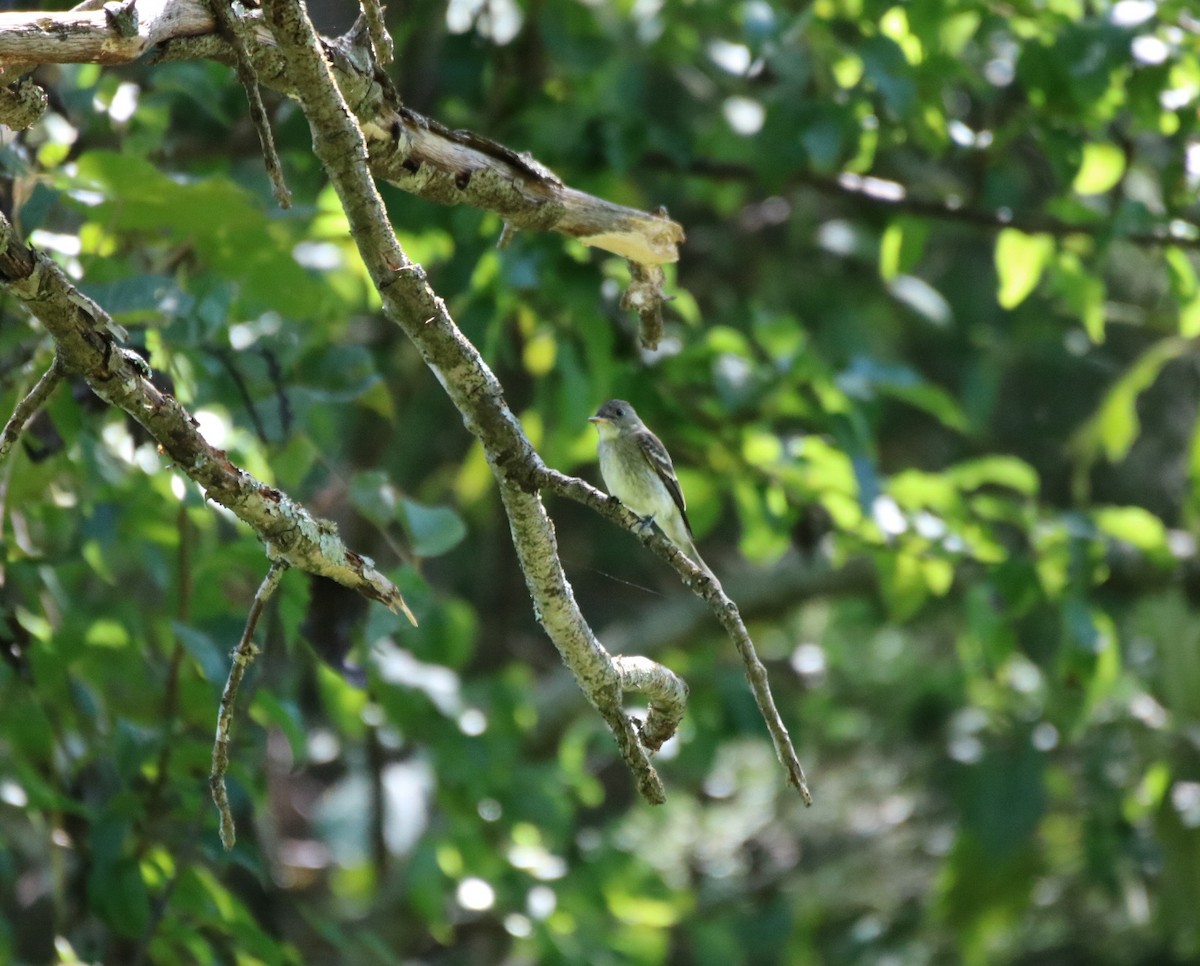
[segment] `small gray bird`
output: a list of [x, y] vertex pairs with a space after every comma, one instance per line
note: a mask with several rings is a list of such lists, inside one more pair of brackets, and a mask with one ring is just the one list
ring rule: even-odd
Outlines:
[[598, 451], [601, 473], [609, 493], [642, 519], [644, 527], [655, 522], [665, 535], [715, 581], [714, 576], [695, 548], [690, 523], [686, 514], [686, 504], [669, 455], [663, 443], [648, 429], [628, 402], [621, 400], [609, 400], [588, 420], [597, 427], [599, 438]]

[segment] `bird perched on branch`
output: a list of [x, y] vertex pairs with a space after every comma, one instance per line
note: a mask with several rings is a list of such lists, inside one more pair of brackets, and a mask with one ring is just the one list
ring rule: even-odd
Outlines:
[[609, 493], [642, 519], [643, 527], [655, 523], [674, 544], [716, 582], [716, 578], [696, 549], [689, 520], [686, 514], [686, 503], [669, 455], [663, 443], [648, 429], [628, 402], [621, 400], [608, 400], [589, 421], [597, 427], [599, 438], [598, 451], [601, 473]]

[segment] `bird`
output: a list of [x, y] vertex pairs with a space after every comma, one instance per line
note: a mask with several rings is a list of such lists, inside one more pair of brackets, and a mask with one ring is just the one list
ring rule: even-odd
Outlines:
[[605, 402], [589, 420], [598, 430], [598, 452], [601, 474], [608, 492], [639, 517], [643, 527], [653, 524], [716, 583], [716, 578], [696, 549], [691, 526], [686, 513], [686, 502], [667, 449], [658, 437], [647, 428], [630, 403], [614, 398]]

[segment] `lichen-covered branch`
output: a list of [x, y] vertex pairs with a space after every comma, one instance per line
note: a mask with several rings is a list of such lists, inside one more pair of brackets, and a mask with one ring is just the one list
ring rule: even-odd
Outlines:
[[667, 740], [674, 735], [683, 716], [689, 691], [685, 681], [662, 665], [645, 657], [636, 655], [617, 655], [613, 659], [623, 690], [644, 694], [649, 700], [647, 716], [640, 729], [642, 743], [651, 751], [658, 751]]
[[655, 728], [649, 741], [644, 731], [640, 736], [632, 720], [623, 712], [621, 696], [624, 690], [641, 690], [636, 685], [646, 683], [621, 674], [616, 663], [599, 642], [580, 611], [560, 563], [553, 528], [539, 497], [498, 476], [502, 500], [508, 515], [514, 545], [539, 621], [574, 675], [581, 689], [611, 729], [622, 757], [632, 771], [640, 794], [653, 805], [665, 802], [665, 790], [646, 752], [658, 750], [682, 717], [682, 706], [673, 721], [660, 713], [655, 720]]
[[233, 50], [237, 76], [246, 93], [251, 120], [259, 137], [266, 170], [272, 185], [273, 193], [280, 207], [286, 209], [291, 206], [291, 194], [286, 184], [270, 125], [261, 96], [258, 78], [243, 35], [245, 27], [241, 18], [236, 15], [227, 0], [210, 0], [215, 19], [222, 36]]
[[474, 346], [461, 334], [442, 302], [430, 288], [420, 267], [412, 263], [399, 245], [367, 165], [367, 144], [333, 77], [305, 11], [295, 0], [266, 0], [265, 11], [312, 129], [314, 150], [324, 166], [344, 208], [359, 252], [382, 298], [385, 315], [405, 331], [460, 412], [467, 428], [481, 440], [504, 504], [519, 559], [538, 618], [586, 695], [611, 728], [622, 756], [635, 774], [640, 793], [650, 802], [662, 802], [665, 793], [632, 724], [621, 708], [621, 680], [611, 658], [598, 642], [580, 612], [559, 561], [553, 527], [538, 495], [528, 483], [541, 461], [505, 401], [499, 383]]
[[777, 755], [787, 774], [789, 784], [796, 787], [806, 805], [812, 805], [812, 799], [802, 767], [773, 698], [766, 668], [761, 662], [735, 602], [726, 595], [718, 582], [696, 565], [670, 541], [657, 532], [648, 532], [635, 514], [586, 482], [544, 467], [538, 473], [537, 486], [585, 505], [638, 536], [646, 546], [676, 569], [687, 585], [706, 600], [738, 651], [759, 710], [771, 735]]
[[277, 561], [272, 563], [252, 602], [241, 639], [231, 654], [230, 670], [221, 697], [215, 734], [209, 783], [211, 794], [220, 816], [220, 840], [227, 851], [232, 849], [236, 840], [236, 830], [226, 791], [225, 778], [228, 768], [232, 723], [238, 692], [245, 673], [259, 652], [259, 648], [253, 643], [253, 636], [264, 607], [278, 586], [287, 566]]
[[95, 394], [106, 402], [123, 410], [143, 426], [180, 470], [202, 487], [207, 497], [232, 511], [259, 534], [270, 559], [335, 581], [404, 614], [416, 623], [397, 587], [374, 567], [373, 562], [345, 547], [332, 523], [315, 517], [281, 491], [259, 481], [232, 463], [225, 452], [210, 445], [198, 431], [197, 423], [177, 399], [153, 386], [145, 362], [120, 347], [113, 333], [120, 330], [103, 309], [82, 293], [48, 256], [21, 243], [8, 220], [0, 214], [0, 287], [21, 300], [54, 340], [59, 364], [65, 373], [81, 375]]
[[[13, 67], [29, 68], [44, 63], [90, 63], [113, 65], [131, 63], [153, 46], [167, 39], [213, 33], [215, 26], [212, 12], [206, 0], [138, 0], [123, 20], [103, 8], [57, 12], [0, 12], [0, 65], [6, 70]], [[122, 23], [137, 26], [132, 31]]]
[[34, 124], [44, 112], [48, 104], [48, 96], [44, 90], [29, 78], [23, 76], [10, 86], [5, 86], [0, 83], [0, 122], [15, 131], [23, 130]]
[[[374, 175], [428, 200], [443, 204], [464, 204], [497, 213], [514, 229], [558, 232], [647, 266], [677, 261], [683, 228], [663, 214], [653, 214], [616, 204], [572, 188], [535, 160], [472, 132], [451, 130], [406, 108], [385, 74], [376, 65], [370, 33], [365, 28], [337, 41], [322, 41], [323, 53], [334, 62], [339, 84], [366, 137]], [[61, 13], [0, 13], [0, 68], [28, 68], [41, 63], [127, 64], [158, 44], [161, 59], [212, 58], [236, 67], [236, 52], [219, 38], [209, 0], [137, 0], [137, 34], [124, 37], [103, 10]], [[295, 94], [278, 54], [255, 12], [246, 11], [246, 47], [259, 81], [291, 96]]]

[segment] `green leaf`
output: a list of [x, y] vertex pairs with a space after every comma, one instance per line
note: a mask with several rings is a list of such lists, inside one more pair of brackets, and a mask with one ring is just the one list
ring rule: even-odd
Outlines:
[[398, 518], [398, 494], [388, 475], [380, 470], [371, 470], [355, 474], [351, 481], [349, 493], [350, 501], [356, 510], [378, 527], [385, 529]]
[[998, 455], [983, 457], [958, 464], [945, 472], [961, 490], [970, 491], [988, 485], [1007, 487], [1026, 497], [1036, 497], [1039, 487], [1038, 473], [1028, 463], [1016, 457]]
[[879, 261], [881, 279], [889, 281], [901, 273], [911, 272], [920, 259], [929, 233], [929, 222], [922, 220], [904, 217], [893, 220], [885, 230], [881, 239]]
[[1170, 282], [1172, 295], [1182, 302], [1188, 302], [1196, 298], [1200, 292], [1200, 288], [1195, 269], [1189, 257], [1183, 250], [1176, 246], [1169, 246], [1164, 253], [1164, 258], [1168, 271], [1168, 278]]
[[1083, 149], [1082, 162], [1073, 182], [1072, 187], [1075, 192], [1082, 195], [1092, 195], [1106, 193], [1119, 182], [1125, 171], [1126, 165], [1125, 155], [1118, 146], [1107, 142], [1086, 144]]
[[959, 403], [947, 392], [939, 386], [924, 383], [910, 386], [896, 385], [880, 387], [885, 393], [903, 401], [933, 416], [948, 428], [963, 432], [969, 428], [968, 420]]
[[445, 506], [427, 506], [402, 497], [398, 509], [400, 518], [409, 536], [414, 553], [420, 556], [438, 556], [453, 548], [465, 537], [467, 532], [465, 524], [455, 511]]
[[1117, 462], [1125, 457], [1139, 433], [1140, 423], [1137, 411], [1137, 402], [1141, 394], [1153, 384], [1166, 364], [1190, 349], [1190, 342], [1180, 338], [1173, 337], [1161, 340], [1143, 353], [1109, 390], [1096, 413], [1076, 435], [1071, 446], [1088, 458], [1099, 449], [1109, 462]]
[[1101, 507], [1093, 515], [1097, 528], [1105, 534], [1129, 544], [1147, 554], [1159, 555], [1167, 551], [1167, 528], [1161, 519], [1142, 507], [1132, 506], [1114, 507]]
[[307, 752], [307, 737], [299, 709], [293, 701], [282, 702], [267, 690], [257, 690], [250, 708], [250, 716], [261, 726], [274, 725], [280, 729], [287, 738], [292, 753], [294, 769], [306, 762]]
[[1193, 339], [1200, 335], [1200, 297], [1184, 305], [1180, 308], [1178, 327], [1180, 335], [1186, 338]]
[[902, 622], [915, 615], [928, 598], [930, 589], [921, 561], [917, 556], [906, 552], [887, 551], [876, 555], [880, 576], [880, 588], [892, 622]]
[[899, 273], [900, 255], [903, 238], [903, 229], [899, 223], [894, 222], [885, 230], [880, 243], [880, 275], [886, 281], [891, 279]]
[[173, 632], [189, 654], [202, 669], [207, 680], [214, 683], [223, 682], [227, 676], [229, 668], [227, 654], [237, 641], [230, 641], [223, 650], [208, 634], [180, 622], [172, 621]]
[[1084, 265], [1079, 256], [1072, 252], [1062, 252], [1054, 265], [1054, 275], [1056, 287], [1071, 308], [1079, 317], [1091, 341], [1096, 344], [1104, 342], [1106, 288], [1103, 278]]
[[1036, 286], [1054, 250], [1054, 239], [1046, 234], [1031, 235], [1010, 227], [1000, 231], [996, 244], [994, 258], [999, 279], [998, 302], [1004, 309], [1013, 309], [1027, 298]]

